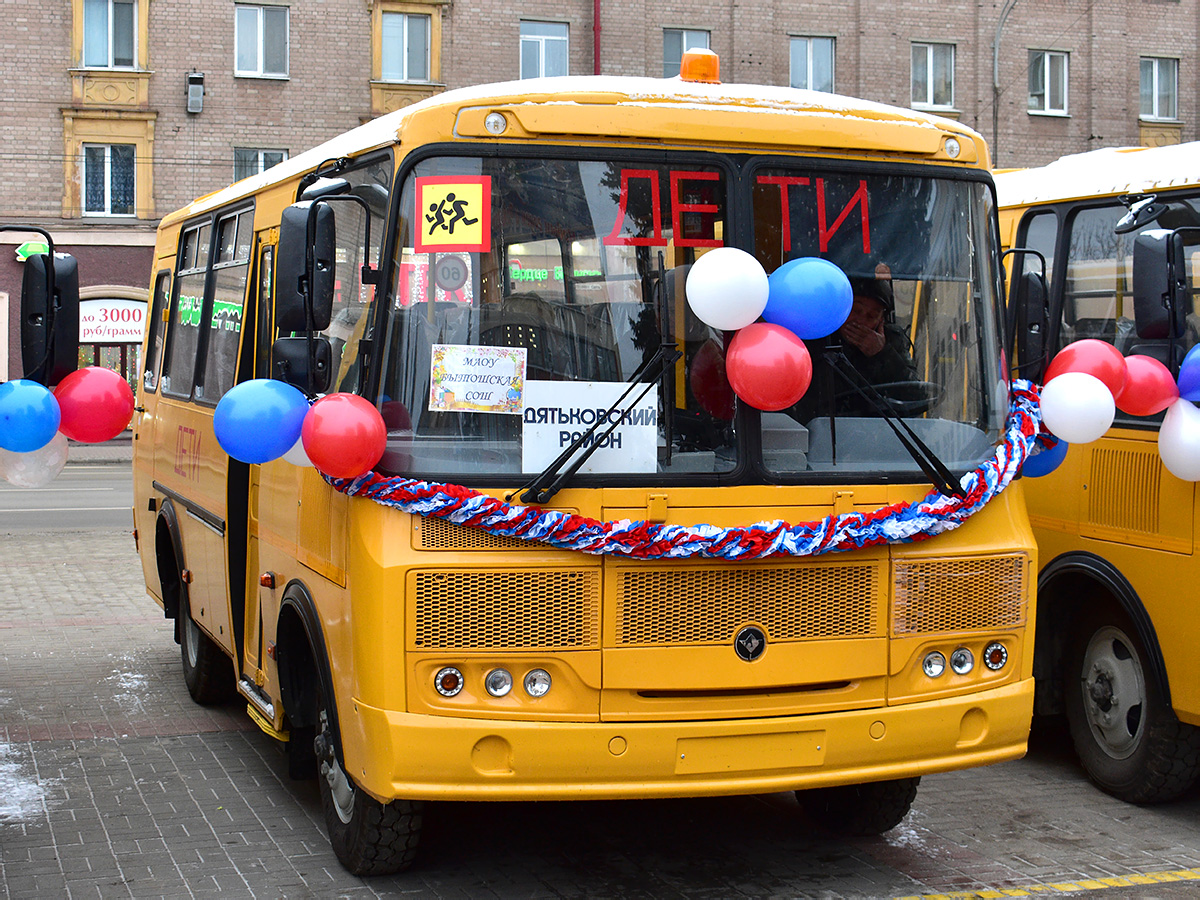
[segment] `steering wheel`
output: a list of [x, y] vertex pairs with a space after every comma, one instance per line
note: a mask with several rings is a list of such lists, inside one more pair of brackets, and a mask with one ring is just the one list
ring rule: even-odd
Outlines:
[[[894, 413], [901, 417], [918, 415], [927, 411], [940, 400], [943, 392], [942, 386], [936, 383], [923, 381], [898, 381], [877, 384], [873, 385], [874, 390], [879, 394]], [[858, 391], [847, 389], [834, 394], [834, 405], [849, 398], [862, 399]], [[865, 387], [862, 392], [870, 394]]]

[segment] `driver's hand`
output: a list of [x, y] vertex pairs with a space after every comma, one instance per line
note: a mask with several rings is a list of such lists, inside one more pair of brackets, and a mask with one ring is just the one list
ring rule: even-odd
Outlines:
[[877, 329], [871, 329], [858, 322], [848, 320], [841, 329], [842, 336], [867, 357], [873, 357], [882, 351], [886, 344], [886, 339], [881, 326]]

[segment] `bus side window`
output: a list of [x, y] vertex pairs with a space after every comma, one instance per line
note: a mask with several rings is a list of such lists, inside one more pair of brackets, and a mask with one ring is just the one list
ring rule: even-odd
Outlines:
[[1100, 339], [1113, 344], [1123, 351], [1127, 351], [1133, 325], [1132, 266], [1132, 235], [1118, 235], [1113, 228], [1125, 212], [1123, 206], [1115, 205], [1079, 210], [1070, 220], [1059, 347], [1084, 338]]
[[167, 395], [186, 399], [191, 397], [196, 367], [196, 357], [199, 344], [200, 323], [208, 261], [211, 224], [206, 223], [186, 229], [181, 236], [179, 257], [177, 263], [168, 323], [162, 368], [162, 392]]
[[[218, 223], [218, 237], [213, 270], [213, 298], [208, 307], [201, 348], [204, 358], [203, 374], [195, 392], [197, 399], [214, 405], [234, 384], [249, 271], [253, 212], [248, 210], [221, 218]], [[247, 237], [243, 240], [237, 236], [244, 231]]]
[[165, 335], [166, 316], [170, 296], [171, 278], [170, 270], [157, 273], [150, 314], [146, 325], [149, 333], [143, 373], [143, 386], [146, 391], [152, 392], [157, 390]]

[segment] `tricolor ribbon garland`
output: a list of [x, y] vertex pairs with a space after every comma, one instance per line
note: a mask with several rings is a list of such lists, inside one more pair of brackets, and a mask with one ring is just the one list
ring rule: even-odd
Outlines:
[[1029, 455], [1041, 427], [1039, 391], [1030, 381], [1018, 380], [1012, 383], [1011, 403], [1004, 436], [993, 458], [960, 479], [965, 497], [948, 497], [934, 491], [915, 503], [898, 503], [867, 513], [855, 512], [832, 515], [815, 522], [790, 525], [778, 519], [742, 527], [722, 528], [706, 524], [683, 526], [624, 520], [606, 522], [553, 510], [513, 505], [459, 485], [382, 476], [372, 471], [354, 479], [326, 479], [338, 490], [351, 496], [362, 496], [409, 513], [443, 518], [455, 524], [478, 528], [495, 535], [542, 542], [564, 549], [641, 559], [681, 559], [694, 557], [740, 560], [764, 559], [785, 556], [811, 556], [884, 544], [922, 541], [956, 528], [1007, 487]]

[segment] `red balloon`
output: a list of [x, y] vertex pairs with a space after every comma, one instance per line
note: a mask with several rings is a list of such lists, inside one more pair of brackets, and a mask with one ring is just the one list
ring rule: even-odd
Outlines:
[[1120, 352], [1110, 343], [1097, 339], [1085, 339], [1069, 344], [1056, 354], [1048, 367], [1044, 377], [1044, 383], [1048, 383], [1055, 377], [1066, 372], [1080, 372], [1092, 375], [1104, 383], [1115, 396], [1121, 391], [1127, 377], [1125, 359]]
[[1153, 415], [1166, 409], [1180, 397], [1178, 387], [1168, 368], [1156, 358], [1142, 355], [1131, 355], [1125, 359], [1128, 374], [1122, 391], [1114, 396], [1119, 409], [1132, 415], [1141, 416]]
[[379, 461], [386, 447], [387, 431], [382, 416], [372, 403], [356, 395], [345, 393], [334, 393], [316, 401], [305, 416], [301, 431], [303, 447], [313, 465], [322, 473], [337, 478], [354, 478], [367, 472]]
[[92, 366], [74, 371], [63, 378], [53, 391], [61, 411], [59, 430], [67, 437], [78, 442], [95, 443], [107, 441], [119, 435], [129, 424], [135, 404], [133, 392], [126, 380], [117, 372], [103, 367]]
[[758, 409], [768, 411], [784, 409], [798, 402], [810, 385], [812, 377], [812, 362], [808, 351], [802, 340], [792, 332], [780, 325], [758, 322], [740, 329], [733, 337], [726, 352], [725, 365], [729, 381], [739, 398]]
[[727, 421], [733, 420], [735, 411], [734, 393], [728, 380], [724, 355], [719, 344], [711, 339], [703, 344], [690, 363], [689, 382], [692, 391], [700, 407], [715, 418]]

